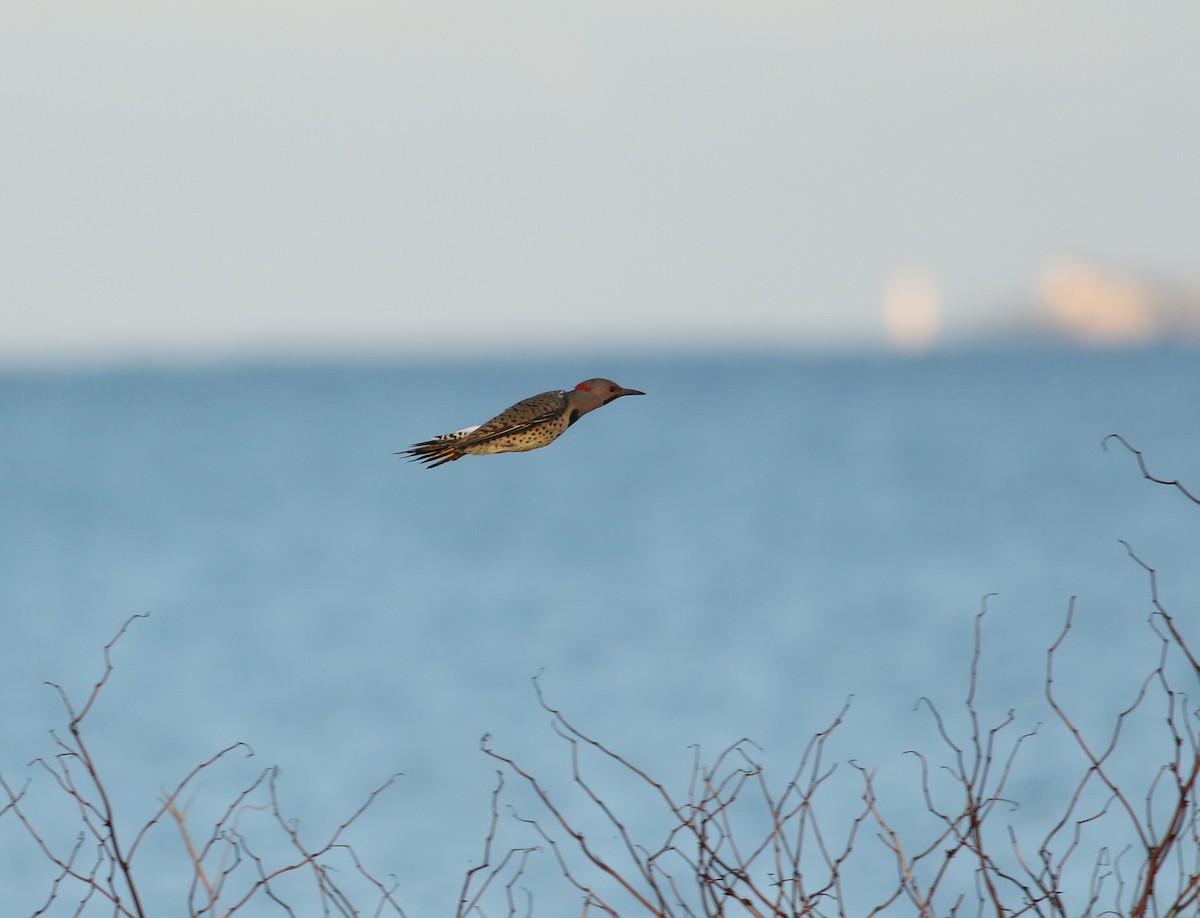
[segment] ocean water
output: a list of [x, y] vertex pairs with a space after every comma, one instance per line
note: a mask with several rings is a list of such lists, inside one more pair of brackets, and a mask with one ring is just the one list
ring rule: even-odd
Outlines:
[[[538, 703], [532, 679], [572, 723], [685, 797], [692, 766], [744, 737], [782, 787], [809, 740], [853, 700], [826, 753], [838, 770], [820, 804], [831, 837], [862, 807], [858, 764], [874, 769], [882, 808], [917, 834], [930, 831], [912, 749], [948, 761], [922, 697], [934, 700], [951, 730], [962, 730], [975, 618], [986, 601], [977, 705], [988, 724], [1014, 709], [1014, 735], [1033, 729], [1008, 788], [1017, 821], [1056, 813], [1085, 766], [1044, 701], [1045, 654], [1077, 597], [1055, 684], [1079, 724], [1102, 738], [1158, 660], [1147, 576], [1119, 540], [1159, 572], [1160, 599], [1193, 637], [1200, 589], [1200, 510], [1172, 488], [1145, 482], [1131, 453], [1100, 441], [1116, 432], [1144, 451], [1151, 470], [1200, 490], [1200, 354], [1187, 350], [1092, 352], [1029, 349], [898, 356], [720, 357], [649, 356], [531, 362], [285, 364], [0, 373], [0, 772], [14, 788], [30, 781], [25, 807], [56, 850], [68, 850], [82, 823], [35, 758], [52, 759], [68, 732], [54, 681], [81, 707], [104, 670], [102, 648], [130, 615], [143, 613], [111, 651], [113, 669], [82, 727], [128, 838], [193, 766], [236, 741], [250, 745], [203, 773], [183, 798], [189, 832], [202, 839], [236, 793], [266, 766], [279, 765], [280, 809], [309, 841], [328, 837], [389, 775], [403, 773], [343, 837], [410, 915], [453, 915], [465, 872], [481, 860], [498, 766], [480, 750], [481, 737], [525, 768], [600, 845], [616, 836], [572, 780], [570, 750]], [[423, 468], [392, 455], [416, 440], [481, 421], [521, 397], [600, 374], [647, 392], [587, 416], [549, 449]], [[561, 878], [548, 844], [517, 818], [544, 815], [518, 775], [506, 775], [496, 847], [541, 845], [522, 881], [538, 915], [579, 914], [579, 893]], [[11, 812], [0, 816], [0, 882], [7, 915], [31, 914], [50, 898], [56, 873]], [[192, 875], [179, 828], [164, 818], [137, 850], [148, 914], [185, 914]], [[651, 793], [600, 757], [580, 762], [602, 797], [649, 846], [669, 827]], [[1136, 783], [1171, 751], [1154, 746], [1153, 724], [1130, 724], [1123, 766]], [[239, 813], [247, 844], [271, 858], [288, 847], [261, 808]], [[868, 874], [889, 879], [895, 868], [876, 835], [864, 829], [856, 848]], [[74, 914], [82, 893], [64, 882], [46, 914]], [[310, 886], [287, 890], [295, 914], [322, 914]], [[1117, 823], [1097, 844], [1119, 848], [1130, 833]], [[507, 914], [500, 886], [483, 911]], [[255, 900], [250, 914], [279, 914], [273, 902]], [[84, 914], [113, 912], [98, 900]]]

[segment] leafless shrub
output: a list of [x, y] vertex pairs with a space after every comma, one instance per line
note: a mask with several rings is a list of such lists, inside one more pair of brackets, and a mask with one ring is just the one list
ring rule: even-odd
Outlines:
[[[1069, 601], [1063, 627], [1046, 652], [1043, 693], [1054, 724], [1079, 755], [1082, 771], [1067, 782], [1057, 805], [1039, 819], [1018, 820], [1014, 784], [1029, 749], [1046, 735], [1019, 727], [1013, 710], [989, 721], [978, 704], [987, 598], [975, 619], [966, 696], [950, 718], [928, 697], [916, 704], [928, 713], [940, 745], [934, 752], [912, 751], [923, 822], [897, 818], [877, 796], [877, 768], [837, 759], [830, 743], [848, 716], [849, 702], [807, 743], [796, 766], [779, 780], [769, 777], [758, 746], [742, 738], [706, 762], [696, 748], [688, 780], [676, 789], [577, 727], [547, 701], [535, 677], [536, 697], [568, 755], [572, 794], [541, 778], [483, 738], [480, 746], [499, 766], [480, 863], [465, 872], [455, 916], [533, 916], [536, 905], [567, 900], [578, 914], [622, 916], [872, 916], [884, 914], [1168, 918], [1200, 914], [1200, 712], [1187, 688], [1200, 679], [1200, 664], [1159, 595], [1157, 572], [1126, 545], [1127, 554], [1149, 579], [1150, 628], [1159, 649], [1153, 667], [1101, 737], [1085, 727], [1060, 692], [1060, 668], [1074, 624], [1076, 600]], [[190, 882], [180, 895], [189, 916], [228, 916], [253, 905], [256, 914], [269, 904], [284, 914], [360, 915], [355, 899], [369, 901], [372, 915], [402, 914], [394, 887], [374, 878], [342, 836], [393, 781], [391, 777], [320, 843], [305, 842], [280, 803], [277, 768], [258, 771], [202, 834], [190, 826], [182, 796], [216, 765], [250, 749], [234, 743], [192, 768], [141, 825], [128, 826], [110, 798], [103, 768], [85, 737], [85, 724], [113, 670], [110, 653], [137, 615], [104, 647], [104, 671], [80, 708], [55, 684], [67, 718], [67, 732], [51, 734], [57, 753], [32, 763], [76, 813], [80, 830], [72, 843], [58, 844], [39, 828], [27, 807], [28, 781], [16, 788], [0, 774], [0, 817], [18, 825], [54, 870], [39, 916], [64, 905], [78, 915], [100, 912], [124, 918], [145, 918], [145, 869], [137, 856], [152, 835], [173, 824], [182, 841]], [[1182, 483], [1150, 474], [1141, 451], [1112, 434], [1136, 458], [1143, 477], [1200, 502]], [[507, 777], [515, 778], [535, 812], [503, 807]], [[273, 835], [265, 841], [242, 827], [251, 815], [267, 815]], [[662, 832], [642, 841], [647, 814], [655, 815]], [[511, 829], [526, 833], [531, 845], [502, 844]], [[545, 877], [557, 884], [554, 892], [539, 885]]]
[[[78, 814], [80, 831], [69, 847], [57, 847], [38, 826], [24, 807], [30, 781], [16, 788], [0, 774], [0, 787], [7, 799], [0, 815], [14, 817], [56, 872], [46, 898], [34, 915], [47, 914], [58, 900], [71, 899], [77, 916], [94, 909], [121, 918], [145, 918], [148, 906], [143, 900], [147, 877], [137, 857], [167, 815], [182, 838], [192, 882], [181, 891], [188, 916], [229, 916], [253, 904], [256, 909], [269, 902], [286, 915], [297, 914], [289, 903], [300, 893], [294, 885], [285, 890], [285, 880], [305, 876], [302, 914], [313, 914], [313, 903], [318, 903], [322, 914], [347, 916], [363, 914], [335, 879], [340, 864], [357, 888], [367, 888], [373, 914], [404, 914], [393, 898], [394, 888], [371, 876], [342, 835], [395, 779], [395, 775], [371, 793], [363, 804], [319, 844], [303, 841], [296, 825], [285, 817], [279, 796], [277, 767], [262, 769], [227, 806], [214, 824], [201, 836], [189, 827], [181, 795], [219, 762], [236, 753], [254, 754], [244, 742], [226, 747], [190, 770], [172, 791], [164, 795], [151, 818], [139, 826], [129, 827], [115, 808], [106, 785], [106, 772], [88, 744], [85, 723], [113, 671], [111, 650], [138, 616], [130, 617], [104, 649], [104, 672], [78, 709], [61, 686], [52, 683], [67, 715], [67, 734], [51, 733], [57, 751], [53, 757], [34, 760], [35, 768], [49, 778]], [[245, 813], [265, 811], [294, 855], [282, 859], [260, 855], [258, 844], [242, 832], [239, 823]]]
[[[493, 865], [505, 773], [514, 776], [531, 792], [536, 814], [510, 813], [551, 857], [583, 914], [670, 916], [850, 916], [887, 914], [1010, 916], [1178, 916], [1200, 914], [1200, 747], [1195, 700], [1177, 684], [1200, 679], [1200, 665], [1158, 594], [1157, 573], [1125, 545], [1130, 557], [1149, 577], [1151, 608], [1148, 624], [1159, 643], [1157, 660], [1105, 737], [1090, 737], [1057, 693], [1056, 670], [1074, 623], [1075, 599], [1070, 600], [1062, 630], [1047, 650], [1043, 693], [1053, 717], [1082, 758], [1082, 773], [1068, 782], [1064, 801], [1035, 828], [1010, 818], [1019, 804], [1008, 796], [1023, 753], [1036, 740], [1037, 728], [1020, 730], [1013, 710], [988, 725], [977, 703], [986, 602], [976, 618], [962, 728], [952, 729], [932, 699], [919, 699], [933, 720], [942, 748], [935, 755], [913, 750], [929, 827], [894, 822], [876, 796], [876, 770], [849, 761], [860, 777], [857, 809], [834, 797], [827, 744], [848, 713], [846, 707], [808, 744], [794, 773], [770, 781], [752, 743], [741, 739], [705, 764], [697, 751], [687, 788], [673, 791], [625, 757], [579, 729], [547, 702], [535, 678], [536, 701], [551, 715], [554, 732], [567, 744], [577, 799], [570, 799], [483, 739], [482, 750], [502, 765], [482, 863], [466, 875], [457, 917], [496, 915], [533, 914], [532, 893], [518, 907], [510, 891], [527, 874], [532, 847], [513, 847]], [[640, 814], [628, 805], [638, 790], [649, 791], [669, 827], [650, 843], [635, 841], [627, 825]], [[1122, 748], [1122, 741], [1134, 717], [1159, 730], [1151, 748]], [[617, 798], [603, 796], [594, 775], [602, 765], [615, 766], [628, 782]], [[1183, 484], [1151, 475], [1140, 452], [1113, 434], [1136, 458], [1145, 479], [1175, 488], [1191, 502], [1200, 502]], [[881, 847], [894, 875], [872, 904], [862, 902], [863, 890], [879, 888]], [[854, 814], [835, 832], [817, 814], [829, 807]], [[508, 895], [493, 909], [488, 892], [501, 884]]]

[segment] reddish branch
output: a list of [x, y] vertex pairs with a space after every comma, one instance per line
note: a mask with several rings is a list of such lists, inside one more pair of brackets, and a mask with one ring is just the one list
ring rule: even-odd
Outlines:
[[[1059, 916], [1065, 918], [1123, 914], [1132, 917], [1193, 914], [1200, 902], [1200, 765], [1195, 702], [1170, 684], [1170, 658], [1183, 658], [1192, 678], [1200, 679], [1200, 664], [1159, 599], [1156, 573], [1126, 546], [1131, 558], [1148, 573], [1153, 611], [1149, 623], [1162, 642], [1157, 662], [1099, 744], [1089, 737], [1058, 696], [1057, 667], [1074, 624], [1076, 600], [1071, 598], [1062, 630], [1047, 651], [1043, 694], [1056, 719], [1083, 755], [1083, 772], [1070, 785], [1064, 806], [1033, 845], [1025, 844], [1005, 815], [1017, 807], [1008, 794], [1022, 753], [1037, 737], [1037, 728], [1019, 730], [1011, 709], [987, 726], [977, 707], [986, 601], [977, 617], [965, 700], [966, 732], [960, 739], [931, 699], [920, 699], [932, 718], [942, 745], [942, 758], [915, 751], [924, 803], [936, 829], [920, 842], [910, 826], [899, 829], [876, 796], [876, 770], [850, 761], [861, 777], [863, 807], [840, 846], [832, 846], [817, 817], [816, 798], [834, 768], [821, 765], [826, 741], [845, 713], [812, 739], [801, 766], [778, 794], [744, 739], [723, 750], [712, 765], [704, 766], [697, 751], [685, 799], [680, 799], [631, 761], [581, 731], [547, 703], [535, 678], [538, 702], [552, 715], [555, 732], [568, 743], [573, 781], [618, 843], [620, 857], [598, 849], [579, 814], [512, 758], [494, 751], [485, 736], [483, 750], [531, 787], [545, 817], [514, 816], [518, 824], [532, 828], [583, 900], [583, 912], [618, 913], [606, 894], [581, 873], [589, 865], [631, 897], [641, 915], [784, 916], [868, 914], [844, 896], [863, 875], [878, 875], [877, 865], [862, 870], [855, 847], [861, 825], [869, 819], [895, 868], [895, 884], [868, 912], [878, 916], [905, 899], [919, 915]], [[648, 847], [635, 843], [618, 808], [599, 796], [586, 776], [582, 750], [593, 751], [658, 798], [671, 824], [663, 841]], [[1131, 717], [1145, 718], [1150, 699], [1161, 696], [1166, 705], [1165, 765], [1157, 765], [1123, 739]], [[500, 874], [496, 868], [469, 900], [466, 886], [492, 861], [502, 780], [495, 789], [484, 863], [468, 876], [458, 914], [483, 913], [480, 896]], [[770, 816], [765, 834], [750, 835], [739, 817], [746, 807], [764, 807]], [[1151, 475], [1141, 453], [1114, 435], [1137, 459], [1144, 477], [1200, 503], [1181, 483]], [[1141, 853], [1112, 853], [1106, 843], [1114, 830], [1133, 834]], [[1122, 767], [1142, 766], [1122, 784], [1115, 771], [1120, 751]], [[1144, 781], [1137, 795], [1130, 792], [1130, 780]], [[961, 889], [964, 870], [974, 883]], [[1080, 867], [1091, 877], [1080, 885]]]
[[[779, 783], [769, 778], [753, 742], [739, 739], [706, 764], [696, 748], [690, 779], [678, 793], [581, 729], [548, 703], [535, 677], [536, 697], [568, 751], [573, 785], [591, 815], [582, 815], [520, 763], [481, 740], [482, 750], [500, 764], [481, 860], [466, 872], [458, 897], [456, 918], [482, 917], [489, 892], [501, 897], [507, 918], [517, 918], [517, 892], [533, 855], [546, 850], [579, 898], [581, 914], [630, 915], [625, 903], [647, 916], [875, 916], [907, 901], [918, 915], [1071, 916], [1128, 915], [1132, 918], [1193, 914], [1200, 905], [1200, 756], [1194, 700], [1172, 684], [1171, 674], [1185, 664], [1189, 680], [1200, 680], [1200, 664], [1159, 597], [1157, 572], [1122, 543], [1149, 579], [1151, 628], [1160, 641], [1157, 662], [1099, 741], [1089, 735], [1058, 696], [1058, 666], [1074, 624], [1076, 599], [1070, 599], [1061, 631], [1046, 652], [1045, 701], [1082, 756], [1082, 771], [1048, 829], [1029, 846], [1005, 815], [1017, 806], [1008, 796], [1020, 755], [1038, 731], [1019, 729], [1011, 709], [988, 726], [978, 708], [986, 596], [975, 621], [962, 728], [955, 730], [930, 698], [918, 700], [935, 725], [941, 753], [910, 751], [919, 767], [919, 787], [932, 830], [900, 828], [876, 795], [876, 770], [849, 761], [861, 781], [846, 830], [836, 840], [817, 810], [836, 792], [827, 744], [848, 713], [849, 701], [827, 727], [811, 736], [796, 768]], [[68, 736], [52, 734], [58, 754], [35, 762], [75, 808], [82, 831], [72, 846], [59, 852], [47, 842], [26, 810], [28, 783], [14, 788], [0, 774], [0, 818], [14, 817], [56, 871], [39, 916], [69, 889], [80, 890], [79, 914], [94, 900], [113, 916], [144, 918], [135, 857], [164, 814], [175, 820], [192, 873], [188, 914], [227, 917], [252, 901], [270, 900], [290, 915], [283, 877], [307, 875], [324, 914], [360, 914], [340, 873], [336, 884], [328, 858], [345, 857], [371, 890], [376, 913], [404, 914], [394, 899], [395, 888], [375, 879], [342, 837], [395, 779], [390, 778], [326, 838], [314, 845], [304, 841], [297, 825], [284, 817], [274, 767], [261, 772], [226, 807], [201, 843], [194, 839], [179, 801], [201, 776], [244, 744], [225, 747], [186, 774], [126, 846], [98, 764], [85, 740], [84, 724], [112, 673], [111, 650], [132, 623], [133, 615], [104, 648], [104, 671], [78, 711], [62, 688], [52, 683], [67, 713]], [[652, 845], [637, 840], [619, 804], [599, 794], [588, 770], [599, 759], [637, 788], [647, 789], [668, 827]], [[294, 853], [280, 861], [241, 831], [242, 814], [265, 809]], [[1133, 776], [1117, 769], [1129, 765], [1129, 725], [1136, 716], [1164, 729], [1161, 758], [1135, 750]], [[532, 792], [538, 814], [499, 818], [507, 773]], [[871, 824], [896, 873], [880, 887], [877, 858], [858, 844], [864, 824]], [[1150, 474], [1142, 453], [1116, 434], [1109, 436], [1135, 455], [1144, 479], [1173, 487], [1195, 505], [1200, 500], [1181, 483]], [[533, 831], [539, 844], [506, 846], [500, 840], [507, 824]], [[848, 888], [861, 898], [867, 879], [879, 893], [873, 908], [848, 900]], [[1114, 828], [1137, 842], [1114, 856], [1109, 850]], [[523, 914], [533, 915], [533, 895], [526, 890]], [[1163, 703], [1166, 717], [1149, 713], [1154, 703]], [[1081, 867], [1091, 874], [1085, 885], [1076, 880]]]
[[[59, 751], [52, 759], [38, 759], [34, 762], [54, 783], [76, 810], [83, 830], [71, 848], [60, 853], [52, 847], [25, 808], [28, 783], [17, 790], [0, 775], [0, 786], [7, 798], [0, 817], [12, 813], [38, 849], [57, 871], [39, 915], [49, 910], [55, 899], [73, 887], [81, 896], [75, 913], [82, 914], [93, 898], [106, 901], [108, 913], [125, 918], [145, 918], [141, 891], [142, 873], [137, 867], [136, 853], [165, 814], [171, 816], [181, 834], [194, 878], [188, 896], [188, 915], [230, 915], [259, 898], [269, 899], [291, 912], [271, 884], [280, 877], [301, 870], [309, 870], [323, 913], [360, 914], [360, 910], [334, 882], [324, 859], [340, 853], [351, 860], [358, 876], [374, 889], [376, 916], [386, 910], [403, 916], [393, 897], [394, 889], [383, 885], [366, 870], [353, 850], [340, 839], [395, 779], [395, 775], [383, 784], [322, 843], [311, 847], [301, 840], [298, 828], [283, 816], [276, 785], [277, 768], [265, 769], [227, 806], [205, 842], [197, 846], [189, 831], [184, 810], [178, 803], [184, 791], [236, 749], [244, 749], [248, 756], [254, 753], [243, 743], [232, 744], [191, 769], [170, 793], [164, 795], [157, 810], [133, 834], [128, 848], [119, 840], [125, 837], [105, 783], [104, 773], [86, 741], [85, 723], [113, 672], [111, 649], [141, 614], [128, 618], [103, 650], [104, 671], [78, 710], [62, 687], [52, 682], [67, 715], [68, 738], [50, 733]], [[279, 830], [299, 855], [278, 865], [256, 854], [236, 826], [242, 811], [255, 808], [269, 809]], [[246, 864], [257, 876], [239, 895], [222, 897], [227, 883]], [[80, 863], [87, 839], [95, 844], [96, 858], [92, 864]], [[258, 808], [251, 800], [265, 788], [269, 800]], [[215, 856], [215, 868], [206, 865]]]

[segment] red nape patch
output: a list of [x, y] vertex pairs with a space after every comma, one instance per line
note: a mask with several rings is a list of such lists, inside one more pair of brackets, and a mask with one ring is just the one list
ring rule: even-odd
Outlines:
[[583, 383], [579, 383], [575, 388], [578, 392], [579, 390], [583, 391], [592, 391], [592, 387], [588, 386]]

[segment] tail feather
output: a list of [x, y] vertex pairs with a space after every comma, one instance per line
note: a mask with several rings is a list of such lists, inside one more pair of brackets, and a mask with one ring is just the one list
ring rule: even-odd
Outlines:
[[409, 461], [415, 461], [426, 464], [428, 468], [435, 468], [443, 464], [454, 461], [467, 454], [460, 449], [460, 442], [468, 435], [479, 428], [476, 426], [446, 434], [439, 435], [427, 440], [415, 444], [410, 448], [395, 454], [409, 457]]
[[412, 448], [397, 452], [396, 455], [409, 457], [409, 461], [417, 461], [425, 464], [430, 468], [434, 468], [445, 463], [457, 460], [465, 454], [458, 450], [455, 445], [431, 440], [416, 444]]

